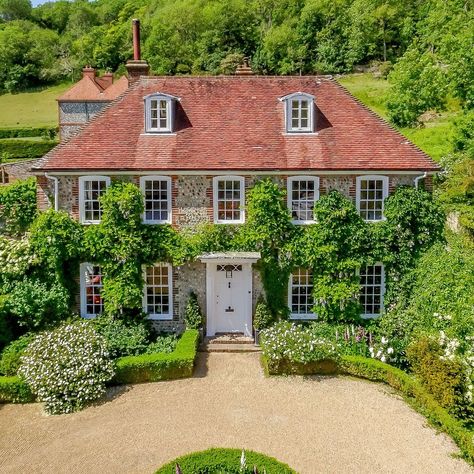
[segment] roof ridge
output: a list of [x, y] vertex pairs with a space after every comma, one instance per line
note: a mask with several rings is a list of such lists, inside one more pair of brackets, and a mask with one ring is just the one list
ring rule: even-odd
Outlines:
[[345, 94], [349, 96], [360, 106], [372, 115], [376, 120], [396, 134], [405, 141], [408, 145], [421, 153], [432, 162], [438, 166], [440, 166], [434, 160], [434, 159], [415, 144], [405, 136], [388, 121], [379, 115], [365, 104], [359, 99], [355, 96], [344, 86], [338, 82], [336, 78], [333, 77], [329, 80], [342, 90]]
[[130, 92], [134, 90], [139, 87], [140, 84], [138, 80], [137, 82], [130, 84], [128, 88], [121, 94], [111, 101], [105, 105], [103, 109], [99, 111], [96, 115], [87, 122], [82, 125], [76, 130], [72, 132], [70, 136], [62, 141], [42, 157], [38, 167], [32, 167], [32, 170], [41, 170], [44, 165], [52, 158], [55, 153], [59, 151], [71, 141], [72, 139], [77, 137], [84, 130], [92, 124], [94, 123], [108, 111], [111, 107], [115, 105], [120, 101]]

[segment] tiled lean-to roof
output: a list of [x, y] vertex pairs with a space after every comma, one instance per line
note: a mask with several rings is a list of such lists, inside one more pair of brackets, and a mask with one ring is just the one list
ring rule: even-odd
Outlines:
[[[331, 78], [314, 76], [282, 77], [254, 76], [219, 76], [215, 77], [142, 77], [92, 121], [76, 136], [52, 150], [44, 159], [41, 168], [48, 171], [151, 170], [169, 171], [188, 170], [274, 170], [299, 171], [366, 170], [435, 171], [440, 169], [428, 156], [355, 99], [341, 86]], [[174, 134], [146, 134], [144, 128], [144, 96], [158, 92], [178, 96]], [[290, 134], [285, 132], [284, 103], [278, 99], [298, 90], [315, 96], [315, 134]]]

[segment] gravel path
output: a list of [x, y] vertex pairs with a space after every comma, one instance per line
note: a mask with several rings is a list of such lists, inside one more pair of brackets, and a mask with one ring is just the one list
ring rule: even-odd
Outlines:
[[39, 404], [0, 406], [0, 472], [5, 473], [136, 473], [150, 473], [164, 462], [188, 452], [215, 446], [255, 449], [288, 463], [300, 473], [474, 473], [467, 464], [450, 456], [457, 449], [452, 441], [427, 426], [424, 418], [411, 410], [398, 396], [391, 394], [382, 386], [348, 378], [286, 377], [265, 379], [259, 365], [258, 354], [201, 354], [195, 379], [136, 385], [116, 395], [113, 400], [72, 415], [44, 416]]

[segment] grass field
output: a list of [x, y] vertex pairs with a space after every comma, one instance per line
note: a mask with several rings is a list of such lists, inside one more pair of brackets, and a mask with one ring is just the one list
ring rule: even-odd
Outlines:
[[29, 127], [54, 126], [58, 126], [58, 112], [56, 99], [66, 90], [71, 87], [71, 83], [66, 83], [39, 90], [31, 91], [14, 94], [8, 94], [0, 95], [0, 128]]
[[[454, 129], [454, 121], [460, 109], [458, 104], [454, 101], [450, 101], [446, 111], [440, 114], [434, 114], [425, 122], [423, 127], [413, 128], [403, 128], [399, 129], [406, 137], [437, 161], [443, 156], [447, 155], [451, 150], [451, 144], [450, 140]], [[387, 94], [390, 86], [386, 80], [376, 78], [370, 73], [352, 74], [338, 78], [338, 81], [362, 102], [383, 118], [387, 119], [387, 109], [386, 104]]]

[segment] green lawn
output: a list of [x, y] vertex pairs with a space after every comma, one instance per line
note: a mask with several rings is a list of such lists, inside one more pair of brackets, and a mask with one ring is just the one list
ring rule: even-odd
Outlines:
[[[450, 139], [454, 129], [453, 123], [460, 110], [459, 105], [456, 101], [450, 101], [446, 111], [440, 114], [434, 114], [430, 119], [425, 122], [423, 127], [415, 128], [403, 128], [399, 129], [405, 136], [437, 161], [443, 156], [447, 155], [451, 150], [451, 144]], [[354, 74], [339, 77], [337, 80], [362, 102], [383, 118], [387, 119], [386, 97], [390, 86], [386, 80], [376, 78], [370, 73]]]
[[59, 85], [54, 86], [40, 90], [24, 92], [16, 94], [8, 94], [0, 95], [0, 128], [30, 127], [51, 126], [58, 126], [58, 112], [56, 99], [66, 90], [71, 87], [71, 83], [64, 83]]

